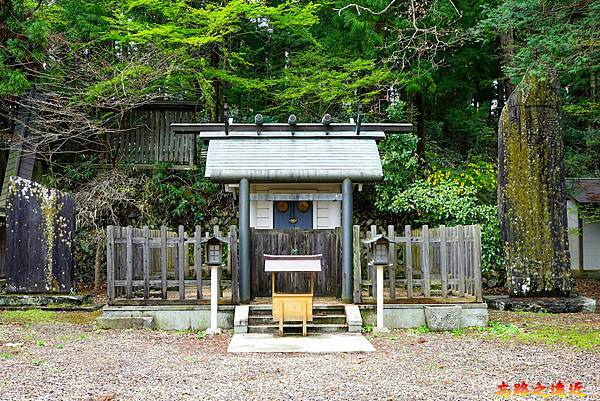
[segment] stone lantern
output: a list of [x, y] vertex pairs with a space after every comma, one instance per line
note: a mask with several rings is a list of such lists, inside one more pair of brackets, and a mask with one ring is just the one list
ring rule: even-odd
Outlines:
[[377, 312], [377, 325], [374, 330], [377, 332], [386, 332], [389, 330], [384, 326], [383, 319], [383, 313], [384, 297], [383, 293], [384, 281], [384, 268], [390, 264], [389, 256], [390, 244], [396, 241], [383, 235], [377, 235], [364, 241], [364, 244], [368, 245], [371, 257], [370, 263], [376, 267], [377, 271], [377, 284], [376, 288]]

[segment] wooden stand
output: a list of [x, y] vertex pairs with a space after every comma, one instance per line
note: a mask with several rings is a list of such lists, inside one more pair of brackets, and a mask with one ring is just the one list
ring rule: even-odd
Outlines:
[[293, 322], [302, 321], [302, 330], [303, 336], [307, 336], [307, 322], [313, 320], [312, 312], [314, 292], [314, 273], [310, 271], [310, 292], [304, 293], [278, 293], [275, 289], [275, 273], [272, 271], [272, 294], [273, 316], [273, 320], [279, 322], [279, 334], [283, 337], [283, 326], [284, 322]]
[[[313, 321], [314, 276], [314, 271], [321, 271], [321, 255], [291, 256], [283, 256], [265, 255], [265, 271], [271, 272], [272, 288], [272, 299], [273, 321], [279, 322], [279, 334], [283, 336], [284, 322], [302, 322], [302, 332], [303, 336], [307, 336], [307, 322]], [[283, 273], [297, 272], [308, 273], [310, 276], [310, 291], [305, 293], [288, 293], [276, 291], [275, 272], [285, 272]]]

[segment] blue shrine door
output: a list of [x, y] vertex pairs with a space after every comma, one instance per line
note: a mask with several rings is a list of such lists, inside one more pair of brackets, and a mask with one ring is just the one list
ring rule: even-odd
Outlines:
[[293, 228], [306, 229], [313, 229], [313, 203], [308, 201], [275, 201], [273, 211], [274, 211], [273, 226], [274, 229], [289, 229]]

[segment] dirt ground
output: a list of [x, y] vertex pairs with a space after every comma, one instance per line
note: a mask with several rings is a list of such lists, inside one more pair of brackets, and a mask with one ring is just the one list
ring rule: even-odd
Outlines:
[[[225, 353], [231, 334], [210, 337], [201, 332], [167, 332], [142, 330], [106, 331], [95, 330], [93, 323], [97, 313], [27, 311], [23, 312], [0, 312], [0, 400], [352, 400], [486, 400], [503, 399], [495, 394], [503, 380], [513, 389], [515, 383], [527, 382], [529, 391], [539, 382], [549, 388], [559, 381], [565, 384], [565, 393], [569, 394], [569, 385], [580, 381], [585, 398], [570, 395], [566, 399], [600, 400], [600, 314], [571, 314], [557, 315], [490, 311], [490, 326], [484, 329], [468, 329], [447, 333], [430, 333], [424, 328], [412, 330], [395, 330], [386, 335], [366, 334], [378, 351], [368, 354], [254, 354], [234, 355]], [[578, 288], [582, 294], [599, 297], [598, 282], [588, 282]]]

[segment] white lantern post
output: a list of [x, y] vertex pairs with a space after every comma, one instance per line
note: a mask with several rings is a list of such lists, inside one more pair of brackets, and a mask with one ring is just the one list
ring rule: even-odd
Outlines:
[[376, 268], [376, 299], [377, 305], [376, 309], [377, 313], [377, 322], [373, 332], [380, 333], [386, 333], [390, 331], [384, 325], [384, 268], [390, 265], [389, 256], [389, 245], [391, 240], [382, 235], [379, 235], [364, 242], [371, 247], [372, 253], [372, 263]]
[[222, 244], [224, 241], [214, 235], [212, 238], [207, 239], [207, 247], [208, 263], [211, 269], [211, 292], [210, 315], [210, 326], [205, 332], [210, 335], [221, 334], [221, 330], [218, 326], [218, 307], [219, 293], [218, 282], [219, 270], [222, 264]]

